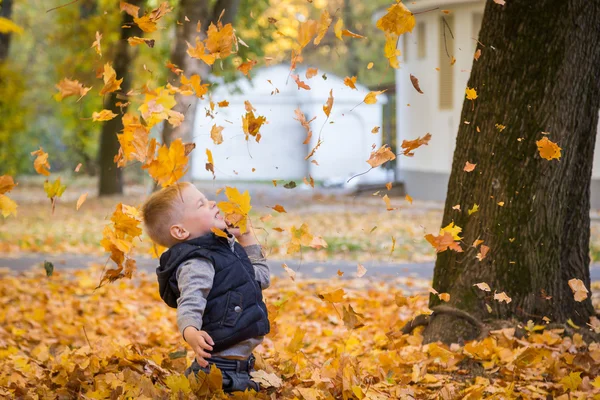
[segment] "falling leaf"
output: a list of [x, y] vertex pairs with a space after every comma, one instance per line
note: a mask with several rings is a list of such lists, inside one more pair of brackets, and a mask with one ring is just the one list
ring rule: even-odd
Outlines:
[[225, 220], [230, 226], [239, 227], [242, 234], [247, 232], [248, 214], [252, 208], [251, 203], [250, 205], [251, 199], [249, 192], [240, 193], [236, 187], [226, 187], [225, 192], [228, 202], [223, 201], [218, 203], [217, 206], [224, 215], [225, 213]]
[[4, 194], [10, 192], [16, 185], [14, 182], [13, 177], [9, 175], [3, 175], [1, 176], [0, 177], [0, 194]]
[[538, 147], [539, 153], [541, 157], [547, 160], [560, 159], [561, 155], [561, 148], [555, 143], [551, 141], [546, 137], [544, 137], [540, 140], [535, 142]]
[[309, 79], [317, 75], [318, 73], [318, 68], [307, 68], [305, 75], [306, 78]]
[[213, 174], [213, 179], [215, 179], [214, 164], [213, 155], [212, 157], [212, 153], [207, 147], [206, 152], [207, 158], [208, 160], [206, 164], [205, 165], [205, 169]]
[[334, 33], [337, 38], [341, 40], [343, 40], [342, 38], [342, 34], [343, 20], [340, 18], [339, 17], [334, 26]]
[[491, 290], [488, 284], [484, 282], [480, 282], [480, 283], [475, 284], [472, 286], [477, 286], [479, 289], [484, 291], [491, 292]]
[[472, 164], [469, 162], [467, 160], [465, 166], [463, 170], [466, 172], [472, 172], [475, 168], [476, 164]]
[[241, 72], [246, 76], [248, 76], [248, 74], [253, 67], [257, 64], [257, 61], [253, 60], [248, 60], [237, 67], [237, 70]]
[[474, 59], [477, 61], [478, 61], [481, 55], [481, 49], [477, 49], [477, 50], [474, 55]]
[[52, 184], [48, 181], [44, 181], [44, 190], [48, 197], [51, 201], [52, 207], [52, 213], [54, 213], [55, 204], [57, 198], [60, 198], [66, 189], [66, 185], [62, 185], [59, 176]]
[[202, 99], [205, 94], [208, 93], [208, 89], [211, 84], [203, 84], [200, 75], [194, 74], [188, 79], [185, 75], [181, 75], [180, 80], [182, 84], [183, 89], [191, 88], [194, 92], [197, 97]]
[[498, 130], [500, 132], [501, 132], [507, 127], [501, 124], [496, 123], [495, 126]]
[[76, 206], [76, 210], [79, 210], [82, 204], [86, 201], [88, 193], [87, 192], [80, 195], [80, 196], [77, 201]]
[[457, 210], [460, 211], [461, 209], [460, 204], [458, 204], [452, 207], [453, 210]]
[[93, 112], [92, 116], [92, 120], [95, 121], [107, 121], [112, 119], [116, 117], [118, 115], [111, 112], [113, 111], [106, 109], [101, 110], [103, 111], [97, 112]]
[[386, 188], [388, 191], [392, 189], [392, 184], [393, 186], [392, 182], [389, 182], [385, 184]]
[[284, 207], [278, 204], [272, 207], [271, 208], [279, 213], [287, 213], [287, 212], [284, 208]]
[[427, 133], [423, 138], [419, 137], [417, 139], [409, 141], [404, 139], [400, 147], [405, 150], [403, 151], [403, 155], [410, 157], [414, 156], [414, 153], [412, 151], [418, 148], [423, 145], [428, 145], [428, 143], [431, 138], [431, 134]]
[[380, 128], [379, 126], [375, 126], [371, 131], [371, 133], [375, 134], [379, 132]]
[[421, 94], [423, 94], [422, 90], [420, 89], [418, 77], [417, 79], [414, 75], [410, 74], [410, 79], [412, 84], [416, 91], [420, 93]]
[[300, 49], [304, 48], [312, 39], [316, 35], [319, 24], [316, 21], [308, 19], [307, 21], [301, 22], [298, 28], [298, 34], [297, 39]]
[[299, 89], [303, 88], [302, 89], [308, 90], [312, 89], [307, 84], [299, 79], [299, 75], [296, 75], [292, 74], [291, 76], [292, 78], [296, 83]]
[[375, 104], [377, 101], [377, 96], [385, 92], [387, 90], [382, 90], [384, 91], [372, 91], [367, 94], [364, 99], [364, 103], [369, 104]]
[[575, 301], [580, 302], [588, 298], [588, 293], [589, 293], [583, 282], [579, 279], [573, 278], [568, 281], [569, 286], [573, 292]]
[[95, 49], [97, 54], [101, 57], [102, 57], [102, 53], [101, 44], [102, 34], [100, 34], [97, 30], [96, 33], [96, 39], [93, 43], [91, 47]]
[[128, 14], [135, 18], [139, 17], [139, 7], [128, 3], [123, 1], [120, 1], [120, 11], [124, 11]]
[[288, 189], [292, 189], [296, 188], [297, 185], [296, 185], [295, 181], [289, 181], [288, 183], [284, 184], [284, 188]]
[[468, 210], [468, 215], [470, 215], [478, 211], [479, 210], [479, 206], [476, 204], [474, 204], [471, 209]]
[[201, 38], [196, 37], [196, 43], [193, 47], [190, 43], [187, 43], [188, 48], [187, 49], [187, 53], [190, 57], [202, 60], [208, 65], [210, 66], [214, 64], [216, 56], [212, 54], [207, 54], [205, 44], [199, 39]]
[[368, 71], [369, 70], [372, 69], [373, 65], [374, 65], [373, 62], [369, 62], [367, 66]]
[[352, 32], [346, 29], [343, 29], [342, 32], [342, 36], [348, 36], [352, 38], [356, 38], [365, 39], [366, 37]]
[[0, 33], [4, 34], [8, 34], [12, 33], [21, 34], [23, 33], [23, 28], [13, 22], [7, 18], [1, 17], [0, 18]]
[[366, 161], [373, 169], [383, 164], [388, 161], [394, 160], [397, 157], [385, 143], [384, 145], [376, 151], [370, 153], [370, 158]]
[[413, 200], [411, 196], [407, 194], [405, 197], [406, 201], [408, 201], [411, 205], [413, 202]]
[[387, 9], [387, 13], [377, 21], [376, 26], [382, 31], [395, 34], [399, 36], [407, 32], [412, 32], [416, 22], [414, 16], [406, 7], [403, 3], [396, 3]]
[[351, 305], [343, 306], [343, 315], [342, 319], [346, 327], [351, 330], [360, 328], [365, 325], [359, 320], [365, 318], [364, 315], [355, 312]]
[[358, 263], [356, 276], [359, 278], [360, 278], [366, 274], [367, 270], [362, 264]]
[[50, 175], [49, 169], [51, 169], [50, 165], [48, 161], [48, 153], [44, 152], [42, 147], [40, 147], [39, 150], [34, 151], [29, 154], [37, 156], [34, 162], [34, 168], [38, 174], [46, 176]]
[[64, 98], [72, 96], [78, 96], [78, 101], [84, 96], [88, 93], [91, 87], [87, 88], [82, 85], [78, 80], [71, 80], [64, 77], [55, 87], [60, 91], [53, 97], [58, 101], [62, 101]]
[[504, 6], [505, 4], [505, 0], [493, 0], [494, 2], [494, 3]]
[[481, 245], [480, 250], [480, 251], [476, 256], [476, 258], [480, 261], [482, 261], [487, 255], [490, 249], [489, 247], [485, 245]]
[[226, 100], [222, 101], [217, 103], [217, 104], [219, 107], [224, 108], [229, 106], [229, 102]]
[[357, 78], [358, 77], [354, 76], [352, 77], [345, 77], [344, 80], [344, 84], [352, 89], [356, 89], [357, 90], [356, 86], [355, 86]]
[[344, 275], [344, 271], [343, 273], [342, 271], [338, 269], [337, 273], [338, 277], [339, 275], [340, 277]]
[[457, 252], [463, 252], [462, 248], [461, 248], [459, 243], [454, 239], [452, 234], [448, 232], [444, 232], [438, 236], [430, 234], [425, 235], [425, 239], [433, 246], [437, 253], [445, 251], [449, 249], [453, 250]]
[[497, 203], [497, 205], [502, 207], [502, 205], [503, 207], [505, 203], [504, 202], [504, 201], [501, 201]]
[[187, 171], [188, 158], [185, 154], [185, 149], [181, 139], [181, 137], [172, 142], [170, 146], [164, 145], [159, 148], [157, 157], [150, 163], [141, 167], [147, 169], [151, 177], [159, 184], [163, 187], [169, 186], [177, 181], [184, 176]]
[[334, 99], [333, 97], [332, 90], [331, 88], [328, 99], [326, 103], [323, 107], [323, 111], [324, 111], [327, 117], [329, 117], [333, 104]]
[[223, 131], [224, 127], [220, 126], [217, 126], [216, 124], [212, 126], [210, 134], [211, 138], [216, 145], [223, 143], [223, 137], [221, 132]]
[[[317, 30], [317, 34], [313, 42], [315, 46], [319, 45], [321, 41], [327, 32], [331, 24], [333, 19], [330, 15], [328, 11], [324, 9], [320, 17]], [[316, 76], [316, 70], [315, 73]]]
[[109, 62], [104, 65], [103, 75], [104, 87], [100, 90], [99, 95], [103, 95], [107, 93], [111, 93], [117, 90], [121, 89], [121, 85], [123, 78], [117, 80], [115, 71], [110, 64]]
[[246, 135], [246, 141], [251, 136], [255, 137], [256, 142], [260, 141], [261, 136], [259, 131], [262, 125], [267, 122], [266, 117], [262, 116], [255, 117], [255, 116], [253, 111], [248, 111], [242, 118], [242, 124], [244, 132]]
[[344, 289], [340, 288], [334, 291], [326, 293], [322, 293], [318, 294], [318, 297], [323, 300], [326, 301], [333, 303], [338, 303], [343, 301], [344, 299], [345, 293]]
[[472, 247], [476, 248], [478, 246], [485, 241], [478, 239], [473, 242]]
[[[155, 40], [153, 39], [149, 39], [135, 36], [133, 37], [129, 37], [127, 40], [130, 46], [134, 47], [142, 44], [146, 44], [148, 47], [153, 48], [155, 44]], [[177, 74], [179, 74], [184, 71], [180, 69], [179, 68], [178, 70], [174, 64], [167, 63], [167, 67]]]
[[287, 273], [293, 282], [294, 280], [295, 282], [296, 275], [296, 271], [295, 271], [287, 266], [287, 264], [283, 263], [282, 266], [283, 268]]
[[6, 218], [11, 215], [17, 216], [17, 207], [18, 207], [17, 203], [4, 194], [0, 194], [0, 211], [3, 217]]
[[474, 100], [477, 98], [477, 94], [475, 89], [473, 88], [469, 88], [467, 87], [465, 91], [466, 95], [466, 98], [469, 100]]
[[448, 302], [450, 301], [450, 294], [448, 293], [440, 293], [438, 296], [441, 301]]
[[494, 296], [494, 300], [496, 300], [500, 302], [504, 302], [503, 301], [508, 304], [513, 300], [504, 292], [500, 292], [502, 293], [495, 293]]
[[386, 207], [387, 211], [392, 211], [398, 209], [391, 206], [391, 201], [387, 195], [387, 194], [383, 196], [383, 199], [386, 204]]

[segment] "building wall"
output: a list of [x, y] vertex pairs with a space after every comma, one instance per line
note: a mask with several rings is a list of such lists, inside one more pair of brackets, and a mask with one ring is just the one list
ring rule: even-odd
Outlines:
[[[402, 157], [398, 160], [398, 177], [405, 185], [407, 192], [415, 199], [445, 201], [449, 176], [451, 170], [457, 132], [460, 122], [460, 117], [465, 95], [465, 90], [470, 74], [470, 70], [474, 61], [473, 56], [476, 49], [476, 41], [483, 16], [485, 1], [447, 1], [429, 2], [421, 1], [415, 7], [425, 8], [437, 5], [452, 12], [444, 17], [451, 26], [454, 40], [446, 28], [446, 42], [448, 52], [456, 58], [456, 63], [450, 67], [444, 44], [444, 38], [441, 28], [441, 12], [426, 12], [416, 15], [416, 26], [411, 34], [404, 35], [399, 44], [402, 52], [403, 62], [400, 69], [396, 70], [397, 102], [397, 122], [398, 142], [415, 139], [431, 132], [432, 138], [427, 146], [420, 147], [412, 158]], [[592, 208], [600, 208], [600, 144], [597, 140], [595, 149], [591, 191]], [[418, 78], [420, 87], [425, 94], [419, 94], [413, 87], [409, 78], [411, 74]], [[493, 51], [488, 47], [483, 49], [483, 53]], [[450, 74], [452, 83], [448, 85]]]

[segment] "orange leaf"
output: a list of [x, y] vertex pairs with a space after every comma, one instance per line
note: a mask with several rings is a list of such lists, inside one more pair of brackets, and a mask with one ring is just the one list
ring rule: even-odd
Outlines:
[[295, 271], [287, 266], [287, 264], [283, 263], [282, 265], [283, 269], [287, 272], [292, 281], [295, 281], [296, 275], [296, 271]]
[[284, 208], [284, 207], [278, 204], [273, 207], [270, 207], [274, 210], [280, 213], [287, 213], [287, 212]]
[[214, 227], [212, 227], [211, 230], [215, 235], [220, 237], [227, 238], [228, 238], [227, 232], [226, 234], [223, 230], [222, 230], [218, 228]]
[[367, 270], [362, 264], [358, 263], [357, 270], [357, 274], [355, 275], [359, 278], [365, 275], [367, 271]]
[[37, 156], [34, 162], [34, 168], [37, 173], [45, 176], [49, 176], [50, 174], [49, 170], [51, 167], [48, 161], [48, 153], [44, 152], [41, 146], [40, 149], [29, 154]]
[[346, 29], [345, 29], [343, 30], [342, 31], [342, 36], [348, 36], [354, 38], [366, 38], [366, 37], [352, 32]]
[[479, 261], [482, 261], [487, 255], [490, 249], [489, 247], [485, 245], [481, 245], [480, 250], [476, 257]]
[[229, 106], [229, 102], [226, 100], [222, 101], [217, 103], [217, 104], [219, 107], [224, 108]]
[[119, 80], [116, 79], [116, 72], [109, 63], [106, 63], [104, 67], [103, 73], [104, 87], [101, 89], [99, 94], [102, 95], [113, 92], [117, 90], [121, 89], [121, 85], [123, 78]]
[[319, 295], [317, 296], [323, 300], [333, 303], [338, 303], [343, 301], [344, 300], [345, 292], [342, 288], [340, 288], [332, 292], [324, 293], [317, 294]]
[[420, 89], [418, 77], [417, 79], [414, 75], [410, 74], [410, 79], [412, 84], [416, 91], [420, 93], [421, 94], [423, 94], [422, 90]]
[[322, 40], [330, 26], [333, 19], [332, 18], [326, 8], [322, 13], [319, 21], [317, 31], [317, 35], [314, 40], [313, 43], [315, 46], [320, 44], [321, 39]]
[[407, 194], [405, 197], [405, 198], [411, 205], [413, 202], [413, 201], [412, 197]]
[[211, 129], [211, 138], [216, 145], [221, 144], [223, 141], [222, 132], [224, 128], [225, 127], [219, 126], [218, 127], [215, 123]]
[[544, 137], [540, 140], [535, 142], [538, 147], [539, 153], [541, 157], [547, 160], [560, 159], [561, 155], [561, 148], [555, 143], [551, 141], [546, 137]]
[[357, 89], [355, 85], [357, 78], [358, 77], [355, 76], [351, 77], [345, 77], [344, 80], [344, 85], [345, 85], [353, 89]]
[[123, 1], [120, 1], [120, 11], [124, 11], [128, 14], [135, 18], [139, 17], [139, 7], [128, 3]]
[[252, 60], [248, 60], [237, 67], [237, 70], [241, 72], [246, 76], [247, 76], [249, 72], [257, 63], [257, 61]]
[[462, 248], [461, 248], [459, 243], [455, 241], [453, 235], [445, 230], [443, 235], [435, 236], [431, 234], [425, 235], [425, 239], [434, 247], [437, 253], [445, 251], [449, 249], [453, 250], [457, 252], [463, 252]]
[[111, 112], [113, 111], [106, 109], [101, 110], [103, 111], [97, 112], [93, 112], [92, 116], [92, 120], [95, 121], [107, 121], [112, 119], [116, 117], [118, 115]]
[[88, 193], [87, 192], [83, 194], [78, 198], [76, 205], [76, 210], [79, 210], [81, 206], [85, 201], [87, 198]]
[[296, 75], [292, 74], [291, 76], [294, 80], [296, 83], [298, 87], [298, 89], [302, 88], [303, 89], [308, 90], [312, 89], [307, 84], [299, 79], [299, 75]]
[[475, 89], [473, 88], [468, 88], [468, 87], [465, 89], [466, 97], [469, 100], [474, 100], [477, 98], [477, 94]]
[[102, 57], [101, 43], [102, 35], [97, 30], [96, 32], [96, 39], [93, 43], [91, 47], [91, 48], [95, 48], [96, 51], [99, 56]]
[[383, 200], [385, 201], [386, 205], [386, 207], [387, 211], [391, 211], [396, 209], [398, 209], [391, 206], [391, 201], [387, 195], [387, 194], [383, 196]]
[[221, 27], [219, 22], [219, 28], [212, 23], [211, 23], [207, 31], [207, 37], [205, 41], [206, 49], [217, 59], [223, 59], [232, 54], [234, 45], [237, 45], [237, 39], [233, 30], [233, 26], [229, 23]]
[[78, 101], [87, 94], [91, 87], [87, 88], [82, 85], [78, 80], [71, 80], [64, 77], [55, 87], [60, 91], [53, 97], [59, 101], [67, 97], [74, 96], [78, 96]]
[[381, 148], [376, 151], [370, 153], [370, 157], [367, 161], [372, 168], [378, 167], [388, 161], [394, 160], [396, 157], [387, 144], [383, 144]]
[[297, 38], [300, 49], [304, 48], [313, 38], [317, 32], [318, 25], [317, 21], [311, 20], [310, 19], [306, 21], [301, 22], [298, 28], [298, 34]]
[[188, 43], [187, 44], [188, 46], [187, 53], [190, 57], [202, 60], [209, 65], [213, 65], [216, 59], [215, 55], [211, 54], [206, 54], [205, 44], [199, 39], [201, 38], [196, 37], [196, 46], [194, 47]]
[[574, 297], [575, 301], [580, 302], [584, 300], [588, 297], [588, 289], [586, 288], [584, 282], [579, 279], [573, 278], [568, 281], [568, 285], [572, 290], [574, 294]]
[[494, 300], [496, 300], [500, 302], [510, 303], [512, 300], [505, 292], [500, 292], [502, 293], [498, 293], [494, 294]]
[[[127, 39], [130, 46], [134, 47], [142, 44], [146, 44], [148, 47], [153, 48], [155, 43], [155, 39], [148, 39], [135, 36], [134, 37], [130, 37]], [[167, 66], [169, 68], [174, 72], [175, 72], [176, 68], [175, 64], [168, 63]], [[182, 69], [178, 71], [182, 72]]]
[[371, 131], [371, 133], [375, 134], [379, 132], [380, 128], [381, 127], [378, 126], [374, 127]]
[[477, 164], [471, 164], [471, 163], [467, 161], [463, 170], [466, 172], [471, 172], [475, 169], [476, 165]]
[[331, 88], [330, 93], [328, 99], [326, 103], [323, 107], [323, 109], [327, 117], [329, 117], [333, 104], [334, 99], [332, 94], [332, 90]]
[[187, 171], [188, 158], [185, 154], [185, 149], [181, 139], [181, 137], [172, 142], [170, 146], [163, 145], [158, 151], [158, 157], [149, 164], [142, 167], [147, 169], [151, 177], [159, 184], [163, 187], [168, 186], [178, 181]]
[[419, 137], [417, 139], [410, 141], [404, 140], [402, 143], [401, 148], [404, 149], [403, 155], [411, 157], [415, 154], [412, 151], [418, 148], [423, 145], [428, 145], [428, 143], [431, 138], [431, 134], [427, 133], [423, 138]]
[[202, 84], [200, 75], [194, 74], [189, 79], [184, 76], [186, 75], [181, 75], [180, 82], [181, 80], [182, 85], [190, 86], [194, 90], [196, 97], [201, 98], [205, 95], [208, 91], [209, 84]]
[[0, 194], [4, 194], [10, 192], [16, 185], [14, 182], [13, 177], [8, 175], [3, 175], [1, 176], [0, 177]]
[[385, 183], [387, 184], [385, 185], [388, 191], [392, 189], [392, 182], [387, 182], [389, 183]]
[[307, 68], [305, 75], [306, 78], [309, 79], [317, 75], [318, 73], [318, 68]]
[[266, 123], [266, 117], [262, 116], [255, 117], [255, 116], [253, 111], [247, 111], [246, 115], [242, 117], [242, 123], [244, 132], [246, 135], [246, 140], [248, 140], [250, 135], [254, 137], [258, 143], [261, 136], [259, 132], [260, 129], [263, 124]]

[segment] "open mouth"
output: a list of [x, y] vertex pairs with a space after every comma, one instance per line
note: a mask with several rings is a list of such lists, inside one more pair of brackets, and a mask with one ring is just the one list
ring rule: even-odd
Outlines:
[[215, 215], [215, 217], [214, 218], [218, 220], [222, 220], [223, 218], [220, 213], [220, 211], [218, 211]]

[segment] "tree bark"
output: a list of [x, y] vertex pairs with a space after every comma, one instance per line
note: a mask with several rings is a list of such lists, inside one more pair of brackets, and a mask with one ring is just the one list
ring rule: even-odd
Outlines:
[[[175, 43], [171, 53], [171, 62], [184, 70], [184, 74], [188, 77], [195, 74], [199, 75], [202, 81], [206, 80], [211, 68], [203, 61], [192, 58], [187, 55], [187, 42], [194, 45], [196, 36], [200, 34], [196, 31], [197, 21], [201, 23], [202, 32], [205, 32], [211, 22], [216, 23], [221, 13], [225, 11], [221, 20], [224, 25], [233, 21], [237, 12], [239, 0], [218, 0], [210, 11], [207, 2], [194, 0], [180, 0], [177, 20], [181, 23], [177, 27]], [[192, 142], [194, 122], [198, 98], [194, 96], [183, 97], [177, 93], [176, 97], [177, 103], [173, 109], [184, 114], [186, 118], [177, 128], [166, 122], [163, 124], [162, 137], [163, 143], [169, 145], [174, 140], [181, 137], [184, 142]], [[173, 85], [179, 86], [179, 76], [171, 72], [169, 79]], [[190, 178], [192, 158], [190, 158], [187, 180]], [[185, 22], [186, 16], [191, 22]]]
[[[10, 45], [11, 33], [0, 33], [0, 62], [4, 61], [8, 56]], [[5, 18], [10, 19], [12, 12], [13, 0], [3, 0], [0, 4], [0, 16]]]
[[[461, 227], [463, 254], [450, 250], [438, 254], [434, 273], [433, 286], [439, 293], [450, 293], [449, 306], [465, 311], [480, 320], [512, 319], [541, 322], [543, 317], [562, 323], [569, 319], [583, 327], [594, 312], [590, 297], [581, 302], [576, 302], [568, 283], [571, 278], [581, 279], [590, 290], [589, 257], [590, 223], [590, 183], [600, 100], [600, 2], [584, 0], [512, 0], [503, 7], [492, 2], [487, 2], [480, 37], [481, 58], [474, 62], [468, 86], [477, 90], [478, 99], [464, 101], [445, 206], [442, 227], [452, 222]], [[441, 314], [431, 320], [424, 333], [426, 342], [439, 340], [449, 343], [473, 339], [479, 334], [472, 324], [447, 314]], [[541, 132], [549, 132], [548, 138], [563, 148], [560, 160], [547, 160], [540, 157], [536, 142], [545, 136]], [[491, 249], [482, 262], [476, 259], [477, 250], [471, 246], [477, 238]], [[513, 300], [508, 304], [494, 300], [494, 292], [505, 292]], [[463, 172], [466, 160], [477, 165], [473, 172]], [[487, 282], [493, 292], [483, 291], [472, 285]], [[440, 304], [439, 297], [431, 295], [430, 308]], [[476, 203], [480, 210], [469, 216], [467, 211]], [[507, 126], [501, 132], [496, 124]], [[452, 209], [458, 203], [461, 211]]]
[[[123, 129], [122, 119], [118, 117], [103, 123], [101, 133], [99, 153], [99, 165], [100, 169], [99, 192], [99, 196], [118, 194], [123, 194], [122, 170], [118, 168], [114, 160], [115, 155], [117, 155], [120, 145], [117, 138], [117, 133]], [[121, 28], [121, 33], [120, 40], [117, 45], [113, 66], [116, 73], [117, 79], [123, 78], [120, 91], [107, 94], [104, 101], [104, 108], [109, 109], [116, 114], [120, 114], [127, 111], [127, 107], [120, 108], [116, 106], [116, 101], [127, 102], [124, 96], [131, 89], [131, 75], [129, 70], [134, 58], [134, 50], [128, 43], [127, 38], [134, 36], [141, 36], [142, 32], [137, 26], [133, 24], [133, 17], [123, 12], [123, 17], [122, 26], [127, 26], [130, 28]], [[139, 6], [143, 3], [143, 0], [131, 0], [129, 3]], [[123, 95], [120, 100], [117, 95]]]

